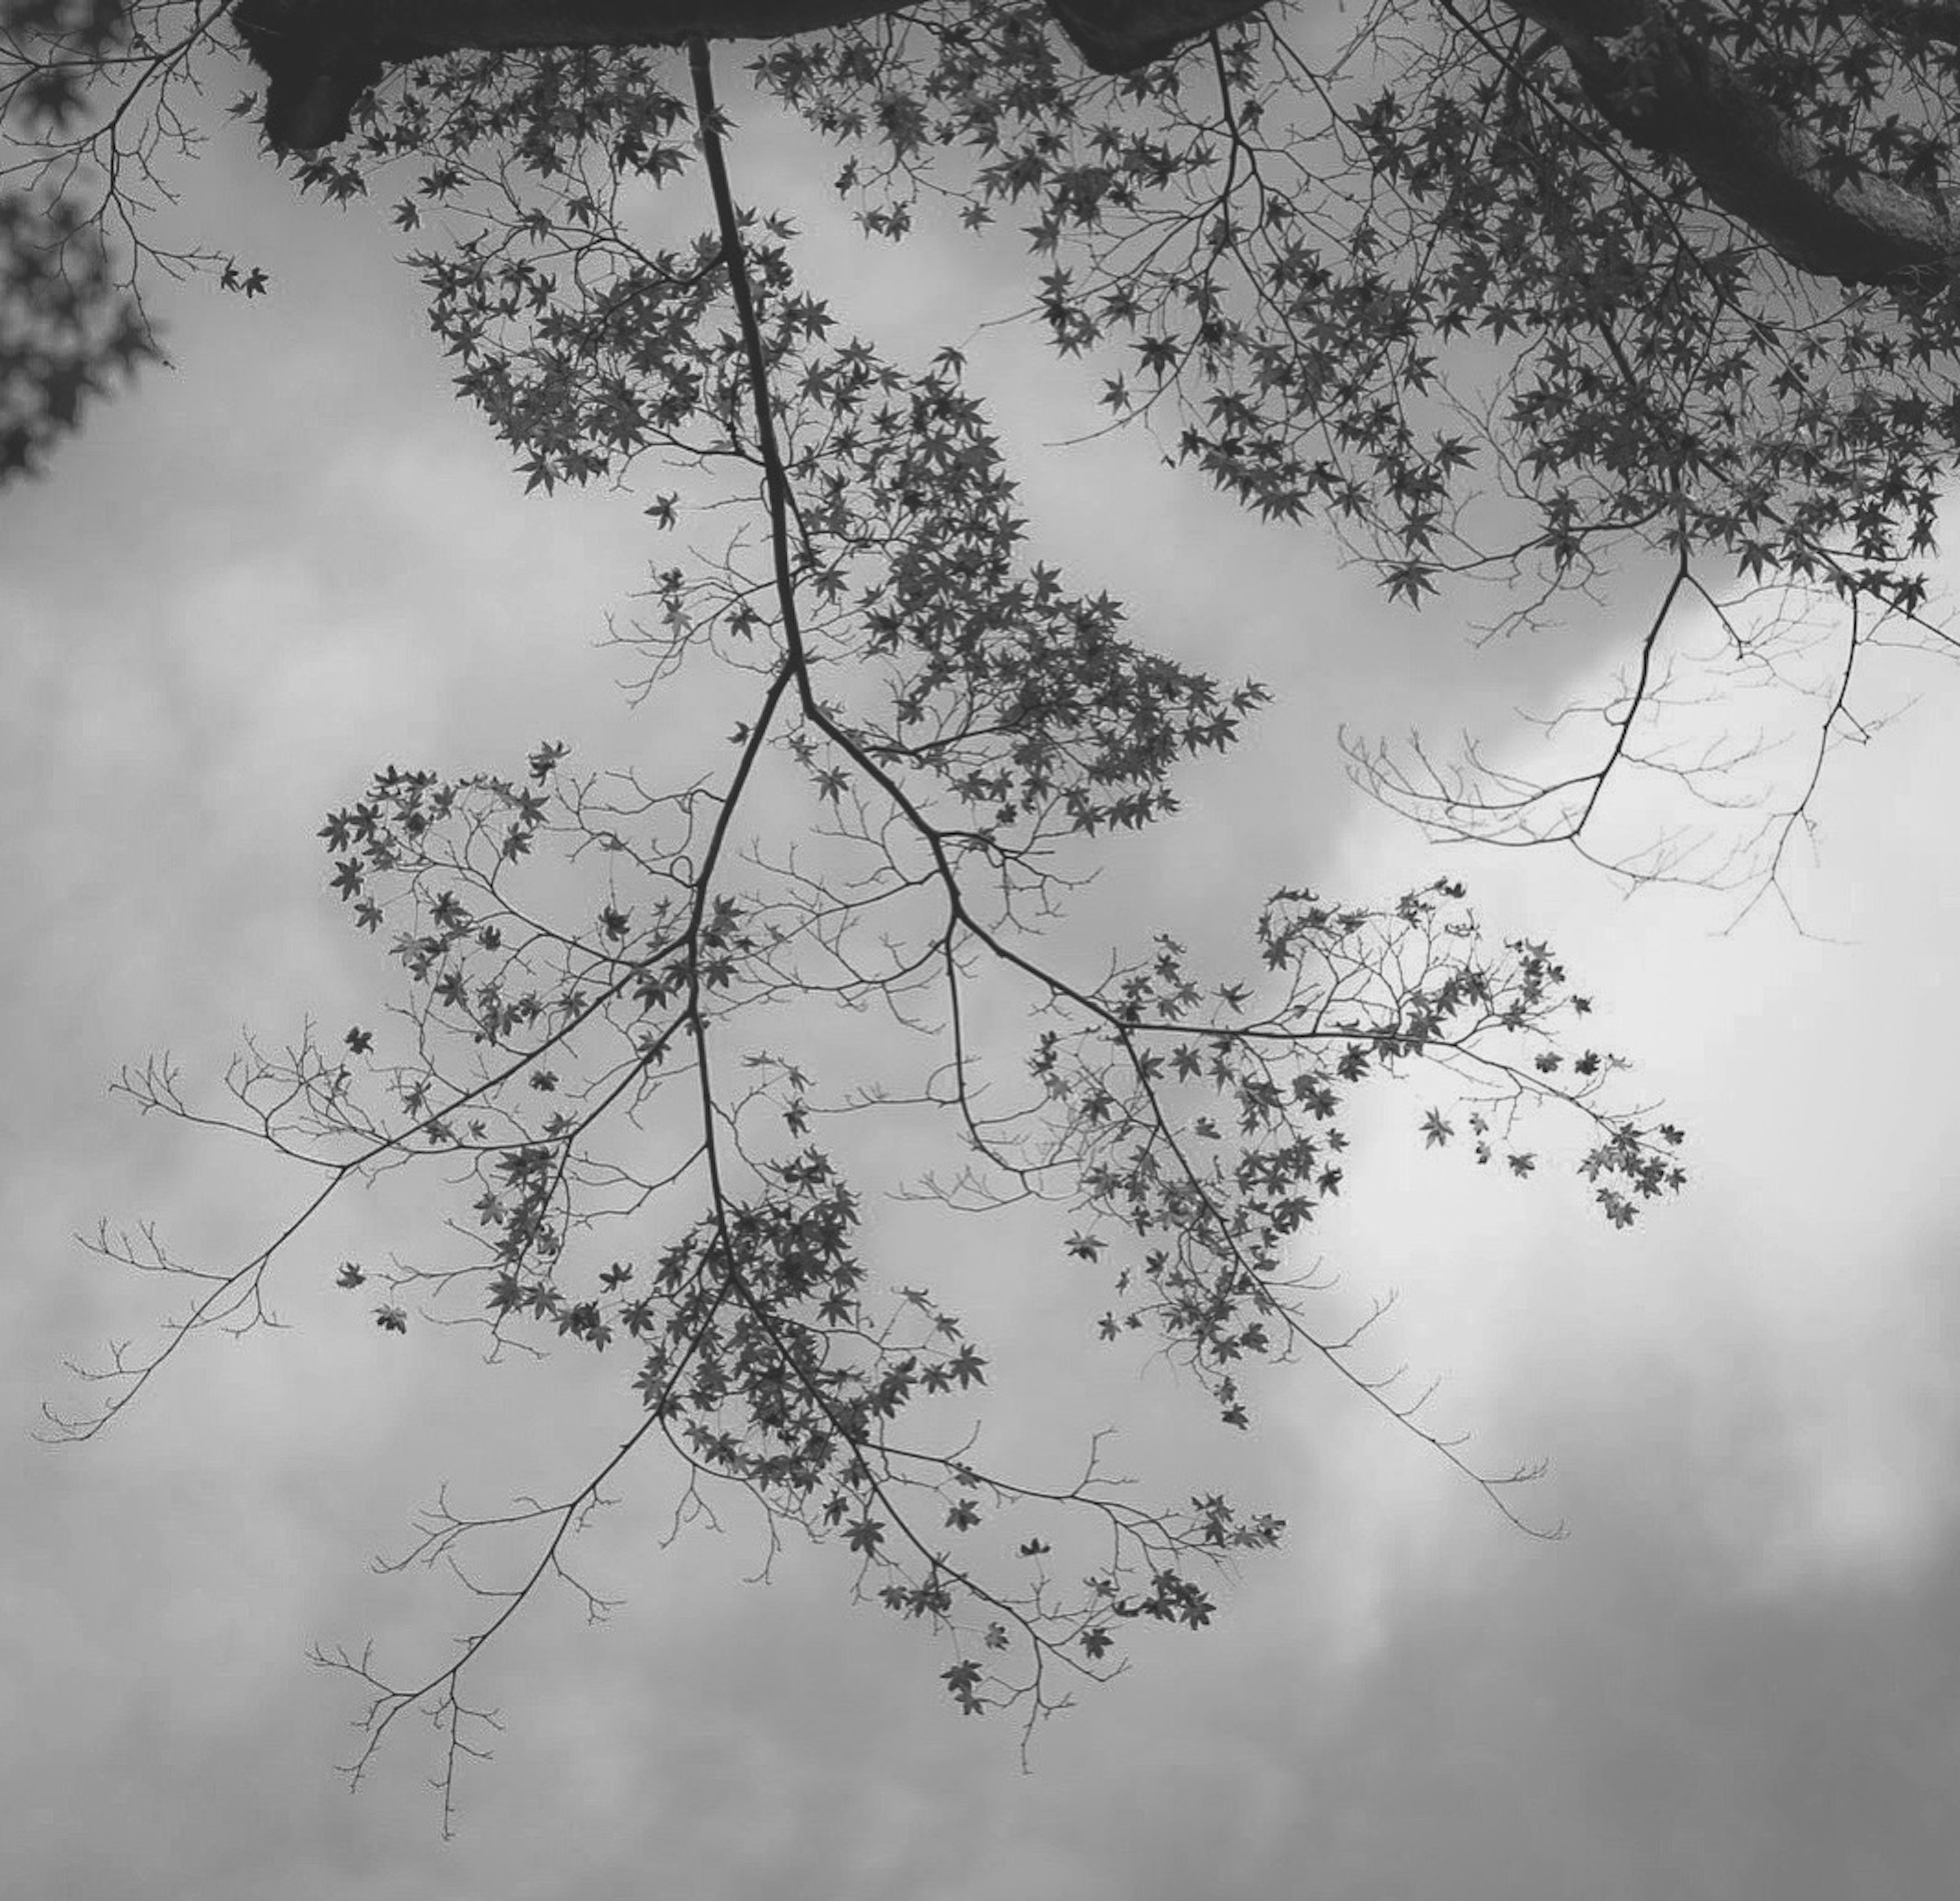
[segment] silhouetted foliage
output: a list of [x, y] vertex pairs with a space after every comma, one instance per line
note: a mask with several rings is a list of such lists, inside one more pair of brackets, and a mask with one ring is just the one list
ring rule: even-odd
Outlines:
[[[846, 1553], [863, 1594], [945, 1633], [947, 1691], [962, 1709], [1051, 1708], [1068, 1683], [1116, 1669], [1138, 1622], [1206, 1623], [1206, 1567], [1277, 1539], [1278, 1520], [1218, 1496], [1143, 1505], [1090, 1462], [1073, 1488], [1045, 1490], [989, 1463], [975, 1423], [991, 1358], [934, 1292], [880, 1268], [878, 1222], [857, 1187], [892, 1117], [941, 1122], [959, 1158], [950, 1207], [1045, 1196], [1065, 1210], [1058, 1251], [1110, 1276], [1102, 1337], [1164, 1349], [1235, 1426], [1262, 1359], [1319, 1356], [1503, 1500], [1507, 1495], [1360, 1369], [1351, 1337], [1317, 1333], [1295, 1243], [1341, 1183], [1346, 1112], [1378, 1074], [1440, 1076], [1411, 1131], [1522, 1178], [1562, 1139], [1612, 1224], [1679, 1184], [1678, 1131], [1617, 1105], [1554, 953], [1535, 942], [1486, 946], [1453, 884], [1373, 908], [1285, 889], [1250, 920], [1246, 971], [1209, 971], [1166, 929], [1087, 976], [1041, 954], [1038, 929], [1103, 834], [1170, 814], [1172, 772], [1230, 745], [1265, 695], [1150, 653], [1115, 600], [1032, 553], [1010, 475], [958, 352], [908, 365], [837, 330], [780, 208], [744, 209], [698, 11], [680, 0], [249, 7], [2, 0], [0, 477], [35, 464], [108, 372], [150, 350], [134, 288], [158, 265], [202, 271], [244, 295], [277, 290], [249, 260], [145, 250], [143, 196], [210, 131], [183, 103], [243, 44], [269, 84], [236, 103], [313, 194], [387, 205], [457, 379], [533, 488], [644, 481], [657, 529], [749, 511], [724, 555], [662, 560], [640, 642], [659, 710], [702, 668], [753, 682], [722, 770], [683, 784], [593, 768], [557, 740], [503, 774], [389, 769], [324, 825], [333, 890], [399, 969], [399, 1019], [240, 1058], [228, 1113], [195, 1105], [160, 1064], [127, 1079], [139, 1100], [272, 1142], [318, 1179], [295, 1222], [253, 1260], [211, 1270], [105, 1234], [111, 1253], [208, 1277], [161, 1347], [108, 1369], [111, 1414], [198, 1328], [254, 1316], [275, 1260], [304, 1249], [311, 1210], [388, 1170], [431, 1171], [464, 1200], [441, 1264], [332, 1264], [390, 1334], [461, 1305], [502, 1345], [547, 1338], [625, 1362], [644, 1420], [574, 1495], [533, 1509], [539, 1555], [451, 1664], [402, 1681], [341, 1655], [374, 1688], [373, 1737], [406, 1707], [434, 1706], [466, 1750], [463, 1674], [559, 1555], [620, 1461], [664, 1442], [703, 1493], [733, 1486]], [[899, 241], [922, 221], [1020, 226], [1036, 259], [1034, 327], [1090, 370], [1108, 413], [1286, 534], [1320, 524], [1407, 603], [1488, 599], [1500, 627], [1553, 620], [1622, 570], [1655, 587], [1627, 679], [1572, 758], [1530, 782], [1354, 742], [1363, 774], [1444, 834], [1568, 843], [1640, 873], [1771, 882], [1834, 736], [1854, 732], [1853, 666], [1879, 641], [1943, 639], [1924, 575], [1960, 434], [1950, 116], [1960, 26], [1941, 0], [1800, 6], [1742, 0], [1392, 0], [1349, 19], [1214, 0], [756, 3], [717, 13], [762, 103], [806, 120], [838, 149], [838, 189], [868, 240]], [[1809, 749], [1748, 837], [1600, 847], [1602, 802], [1644, 771], [1722, 787], [1748, 749], [1676, 737], [1666, 702], [1712, 625], [1736, 678], [1786, 676], [1817, 695]], [[877, 1081], [826, 1082], [816, 1021], [884, 1012]], [[980, 1045], [975, 988], [1022, 986], [1037, 1041], [1016, 1066]], [[451, 1555], [476, 1523], [442, 1510], [415, 1556]]]

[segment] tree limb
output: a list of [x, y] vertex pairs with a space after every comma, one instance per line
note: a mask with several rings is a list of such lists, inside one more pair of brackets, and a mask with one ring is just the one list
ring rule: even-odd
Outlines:
[[[1611, 126], [1640, 148], [1682, 163], [1711, 202], [1736, 217], [1800, 270], [1849, 283], [1913, 291], [1952, 281], [1960, 265], [1960, 227], [1932, 198], [1883, 177], [1834, 181], [1818, 141], [1760, 93], [1720, 52], [1691, 40], [1661, 0], [1503, 0], [1512, 10], [1554, 35], [1590, 101]], [[1955, 29], [1956, 9], [1901, 0], [1873, 0], [1871, 17], [1935, 37]]]
[[[239, 0], [231, 16], [235, 32], [269, 81], [264, 128], [275, 151], [313, 151], [346, 136], [354, 105], [392, 65], [457, 52], [587, 46], [629, 47], [673, 45], [690, 37], [762, 40], [821, 30], [905, 11], [892, 0]], [[1089, 65], [1099, 72], [1128, 72], [1165, 56], [1192, 37], [1259, 10], [1267, 0], [1049, 0], [1050, 13]]]
[[[1933, 197], [1887, 178], [1834, 176], [1818, 141], [1761, 92], [1723, 53], [1693, 37], [1663, 0], [1503, 0], [1502, 4], [1546, 30], [1565, 53], [1588, 99], [1608, 126], [1637, 147], [1684, 164], [1712, 203], [1736, 218], [1798, 269], [1849, 283], [1920, 290], [1960, 276], [1960, 227]], [[355, 103], [393, 65], [454, 52], [675, 44], [690, 36], [761, 41], [903, 12], [892, 0], [238, 0], [231, 19], [241, 41], [268, 78], [265, 130], [276, 151], [315, 151], [346, 135]], [[1051, 15], [1089, 66], [1110, 74], [1135, 71], [1210, 29], [1260, 11], [1266, 0], [1048, 0]], [[1960, 39], [1960, 0], [1864, 0], [1861, 11], [1875, 29], [1898, 37], [1948, 43]]]

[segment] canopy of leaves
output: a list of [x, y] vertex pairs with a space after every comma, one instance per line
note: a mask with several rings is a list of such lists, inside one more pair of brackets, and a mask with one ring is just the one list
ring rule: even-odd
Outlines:
[[[840, 147], [838, 183], [868, 232], [893, 238], [941, 212], [975, 229], [1010, 219], [1038, 259], [1035, 313], [1058, 349], [1090, 365], [1114, 425], [1136, 424], [1261, 517], [1323, 523], [1411, 605], [1448, 596], [1502, 628], [1557, 619], [1616, 571], [1653, 571], [1657, 603], [1620, 688], [1596, 708], [1603, 736], [1529, 780], [1354, 744], [1363, 778], [1445, 834], [1566, 842], [1643, 876], [1685, 871], [1752, 889], [1773, 878], [1834, 739], [1862, 734], [1857, 662], [1879, 644], [1946, 639], [1926, 592], [1939, 501], [1960, 421], [1952, 371], [1960, 244], [1946, 211], [1959, 29], [1938, 1], [1384, 0], [1355, 15], [1211, 3], [1139, 8], [960, 0], [896, 9], [813, 1], [728, 16], [731, 33], [804, 19], [846, 24], [744, 47], [759, 87]], [[554, 322], [469, 384], [538, 484], [618, 476], [691, 398], [643, 370], [691, 319], [683, 284], [660, 287], [632, 258], [648, 189], [689, 163], [670, 49], [632, 44], [686, 11], [564, 0], [550, 17], [436, 0], [390, 14], [281, 0], [245, 23], [256, 49], [332, 39], [316, 63], [361, 87], [354, 132], [300, 167], [304, 184], [339, 202], [386, 190], [402, 228], [446, 234], [424, 268], [486, 323], [514, 299], [544, 297]], [[17, 25], [0, 65], [12, 188], [57, 193], [69, 222], [142, 244], [132, 196], [199, 135], [173, 100], [223, 59], [221, 16], [188, 0], [5, 0]], [[1678, 707], [1780, 679], [1815, 703], [1810, 741], [1780, 764], [1758, 825], [1618, 843], [1599, 816], [1606, 784], [1664, 773], [1732, 809], [1753, 748], [1744, 722], [1714, 744]], [[1112, 76], [1080, 54], [1144, 16], [1206, 35], [1172, 57]], [[33, 441], [65, 425], [79, 370], [44, 354], [25, 360], [51, 395]], [[611, 330], [606, 383], [587, 387], [575, 348]], [[243, 289], [263, 288], [217, 253], [191, 259]], [[467, 234], [489, 207], [503, 230]]]

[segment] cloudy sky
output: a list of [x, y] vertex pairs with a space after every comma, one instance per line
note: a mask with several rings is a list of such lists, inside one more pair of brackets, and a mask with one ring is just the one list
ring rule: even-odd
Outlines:
[[[1469, 1428], [1493, 1464], [1550, 1457], [1538, 1508], [1570, 1537], [1533, 1543], [1345, 1389], [1303, 1366], [1275, 1388], [1256, 1445], [1229, 1444], [1162, 1369], [1094, 1375], [1136, 1470], [1196, 1460], [1290, 1521], [1287, 1550], [1253, 1566], [1214, 1629], [1142, 1645], [1136, 1670], [1040, 1733], [1025, 1774], [1009, 1727], [959, 1719], [913, 1632], [851, 1604], [835, 1557], [792, 1550], [763, 1588], [748, 1529], [660, 1546], [665, 1491], [651, 1472], [593, 1537], [585, 1572], [620, 1608], [599, 1629], [558, 1599], [520, 1620], [476, 1688], [506, 1721], [495, 1761], [465, 1774], [457, 1840], [440, 1841], [431, 1736], [399, 1733], [358, 1795], [338, 1777], [358, 1706], [304, 1652], [369, 1636], [396, 1659], [438, 1658], [457, 1612], [442, 1579], [370, 1574], [444, 1480], [483, 1508], [575, 1479], [632, 1416], [612, 1362], [483, 1369], [463, 1334], [385, 1339], [329, 1288], [336, 1248], [294, 1256], [277, 1292], [287, 1331], [202, 1343], [105, 1438], [64, 1450], [34, 1440], [40, 1402], [76, 1400], [62, 1365], [144, 1330], [158, 1291], [90, 1259], [69, 1238], [106, 1213], [218, 1258], [249, 1252], [297, 1190], [250, 1157], [110, 1099], [117, 1067], [164, 1046], [207, 1084], [240, 1034], [374, 1016], [387, 976], [321, 889], [313, 828], [383, 761], [502, 768], [547, 736], [600, 761], [657, 757], [662, 705], [627, 709], [602, 634], [661, 553], [632, 498], [527, 498], [447, 377], [377, 216], [298, 205], [234, 133], [198, 172], [192, 215], [226, 246], [272, 265], [277, 294], [252, 307], [190, 289], [158, 297], [173, 358], [0, 510], [5, 1126], [0, 1664], [7, 1684], [0, 1888], [36, 1898], [588, 1896], [1231, 1898], [1921, 1901], [1960, 1867], [1960, 1305], [1951, 1287], [1957, 1030], [1944, 1001], [1960, 896], [1948, 782], [1960, 681], [1931, 669], [1874, 681], [1908, 711], [1876, 745], [1834, 761], [1818, 861], [1794, 876], [1803, 927], [1688, 892], [1634, 897], [1553, 856], [1440, 855], [1344, 781], [1338, 729], [1526, 740], [1513, 709], [1545, 714], [1594, 687], [1624, 615], [1612, 606], [1554, 640], [1477, 648], [1446, 612], [1389, 609], [1309, 532], [1262, 534], [1129, 443], [1052, 450], [1093, 422], [1089, 389], [974, 318], [1014, 306], [1014, 282], [930, 237], [892, 256], [814, 250], [807, 265], [854, 324], [917, 354], [964, 338], [1000, 412], [1044, 549], [1131, 601], [1141, 635], [1230, 676], [1258, 672], [1278, 699], [1239, 755], [1187, 779], [1190, 816], [1116, 865], [1091, 910], [1126, 930], [1175, 929], [1286, 882], [1376, 899], [1444, 870], [1465, 878], [1498, 925], [1551, 936], [1694, 1144], [1691, 1191], [1628, 1235], [1607, 1232], [1573, 1181], [1495, 1182], [1411, 1140], [1420, 1094], [1379, 1097], [1316, 1254], [1357, 1300], [1398, 1290], [1383, 1351], [1443, 1380], [1437, 1423]], [[1076, 1381], [1082, 1356], [1043, 1331], [1043, 1257], [990, 1295], [1006, 1320], [991, 1346]], [[749, 196], [794, 192], [816, 167], [778, 131], [756, 141]], [[956, 1232], [941, 1245], [954, 1305], [981, 1251]]]

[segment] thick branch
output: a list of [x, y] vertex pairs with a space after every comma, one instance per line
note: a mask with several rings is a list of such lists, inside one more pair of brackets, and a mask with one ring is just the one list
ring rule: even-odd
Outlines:
[[1262, 10], [1268, 0], [1047, 0], [1049, 11], [1088, 64], [1097, 72], [1114, 74], [1132, 72], [1166, 56], [1191, 40], [1215, 28]]
[[[1952, 280], [1960, 269], [1960, 227], [1931, 199], [1884, 178], [1833, 183], [1817, 140], [1761, 94], [1721, 53], [1694, 40], [1660, 0], [1504, 0], [1516, 12], [1550, 30], [1567, 54], [1588, 97], [1602, 116], [1632, 143], [1684, 164], [1711, 202], [1735, 216], [1799, 269], [1847, 282], [1910, 289]], [[1936, 22], [1948, 9], [1895, 2], [1885, 12], [1923, 13]]]
[[[591, 46], [625, 47], [675, 45], [688, 38], [768, 40], [904, 11], [893, 0], [239, 0], [231, 14], [234, 28], [268, 79], [265, 129], [275, 150], [313, 151], [345, 136], [353, 106], [390, 65], [454, 52]], [[1052, 16], [1087, 63], [1099, 72], [1128, 72], [1166, 56], [1196, 35], [1259, 10], [1267, 0], [1048, 0]]]

